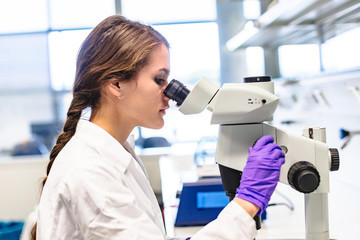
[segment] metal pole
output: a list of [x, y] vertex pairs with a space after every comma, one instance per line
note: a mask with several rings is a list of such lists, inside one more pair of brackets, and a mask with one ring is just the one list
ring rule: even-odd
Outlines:
[[[329, 240], [329, 226], [328, 203], [328, 193], [316, 193], [316, 191], [305, 195], [304, 199], [305, 203], [305, 230], [306, 240]], [[326, 128], [307, 128], [303, 130], [303, 136], [317, 140], [322, 142], [326, 142]], [[329, 181], [328, 177], [324, 176], [322, 181]], [[328, 161], [328, 159], [319, 159], [319, 161]]]

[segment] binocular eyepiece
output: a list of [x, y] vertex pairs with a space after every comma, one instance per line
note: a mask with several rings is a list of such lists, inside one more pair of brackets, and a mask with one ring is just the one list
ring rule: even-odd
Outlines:
[[190, 90], [185, 87], [186, 86], [179, 81], [174, 79], [173, 78], [164, 91], [164, 95], [170, 99], [174, 100], [177, 103], [176, 106], [181, 106], [181, 105], [190, 92]]

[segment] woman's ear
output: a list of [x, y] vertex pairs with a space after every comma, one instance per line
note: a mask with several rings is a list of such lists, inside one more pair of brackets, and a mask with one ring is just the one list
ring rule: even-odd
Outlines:
[[106, 83], [106, 88], [109, 93], [113, 96], [118, 96], [119, 94], [119, 90], [121, 89], [120, 82], [118, 81], [111, 81], [110, 83], [109, 81], [107, 85]]
[[107, 84], [107, 88], [110, 93], [113, 97], [117, 97], [119, 99], [123, 99], [124, 97], [124, 92], [121, 85], [123, 85], [119, 82], [121, 81], [112, 81]]

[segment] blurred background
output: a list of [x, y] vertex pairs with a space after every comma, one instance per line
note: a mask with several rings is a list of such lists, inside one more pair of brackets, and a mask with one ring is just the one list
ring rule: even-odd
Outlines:
[[[183, 82], [190, 88], [202, 77], [206, 77], [220, 86], [228, 82], [241, 82], [244, 76], [270, 75], [280, 86], [276, 90], [283, 99], [282, 103], [288, 112], [299, 107], [317, 115], [323, 111], [336, 113], [335, 108], [346, 114], [358, 116], [357, 86], [344, 97], [355, 98], [346, 103], [340, 99], [341, 89], [334, 87], [338, 91], [326, 97], [323, 88], [317, 93], [312, 92], [327, 82], [327, 76], [333, 77], [340, 73], [352, 73], [356, 75], [360, 65], [360, 50], [358, 43], [360, 38], [359, 17], [359, 7], [357, 1], [283, 1], [255, 0], [231, 1], [199, 0], [195, 1], [135, 0], [78, 0], [74, 1], [42, 0], [15, 1], [2, 0], [0, 6], [0, 155], [13, 155], [17, 145], [31, 140], [43, 145], [39, 151], [45, 151], [50, 149], [66, 115], [67, 109], [71, 100], [71, 93], [74, 77], [76, 56], [80, 45], [91, 29], [103, 19], [112, 14], [122, 14], [130, 19], [150, 24], [164, 35], [171, 43], [171, 75], [169, 79], [175, 78]], [[154, 135], [165, 137], [170, 143], [192, 141], [198, 141], [203, 135], [213, 135], [217, 133], [217, 127], [203, 124], [208, 116], [207, 112], [191, 117], [184, 117], [176, 111], [166, 114], [166, 126], [160, 131], [145, 129], [134, 131], [136, 137], [140, 132], [145, 139]], [[345, 76], [338, 76], [331, 84], [345, 84]], [[354, 110], [345, 109], [355, 106]], [[305, 98], [310, 101], [304, 103]]]
[[[181, 81], [190, 89], [203, 76], [218, 84], [242, 82], [244, 77], [270, 75], [275, 83], [275, 92], [280, 98], [280, 105], [274, 116], [273, 124], [300, 134], [304, 126], [322, 126], [327, 128], [327, 142], [332, 147], [338, 148], [343, 159], [339, 173], [335, 173], [337, 180], [349, 187], [349, 192], [356, 193], [356, 200], [360, 195], [360, 187], [355, 177], [356, 166], [360, 166], [358, 158], [360, 139], [357, 135], [360, 128], [360, 2], [348, 0], [162, 0], [0, 0], [0, 165], [0, 189], [7, 193], [25, 187], [23, 182], [16, 186], [9, 186], [10, 177], [18, 178], [34, 165], [26, 165], [31, 156], [40, 156], [45, 162], [65, 119], [67, 110], [71, 100], [77, 52], [82, 42], [93, 27], [106, 17], [115, 14], [121, 14], [130, 19], [150, 24], [167, 38], [171, 47], [171, 72], [169, 80], [174, 78]], [[174, 146], [173, 151], [177, 150], [194, 154], [197, 145], [204, 137], [212, 139], [217, 136], [218, 126], [210, 124], [210, 112], [206, 111], [193, 116], [184, 116], [172, 105], [165, 117], [165, 126], [160, 131], [140, 128], [134, 130], [138, 153], [143, 155], [145, 147]], [[24, 219], [33, 207], [35, 199], [21, 210], [7, 209], [6, 205], [15, 199], [10, 197], [0, 200], [0, 219]], [[145, 140], [150, 138], [165, 139], [165, 144], [144, 146]], [[44, 175], [45, 171], [35, 166], [33, 173]], [[8, 169], [9, 162], [18, 164]], [[28, 197], [25, 193], [17, 198]]]

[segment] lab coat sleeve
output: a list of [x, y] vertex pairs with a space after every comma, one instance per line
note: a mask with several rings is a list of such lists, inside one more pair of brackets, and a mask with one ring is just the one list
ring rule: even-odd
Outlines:
[[219, 239], [224, 240], [235, 240], [233, 239], [242, 240], [253, 240], [256, 235], [256, 229], [255, 222], [245, 210], [239, 205], [235, 202], [231, 201], [220, 213], [217, 218], [205, 226], [190, 239], [193, 240], [200, 240], [204, 239], [211, 240]]
[[118, 172], [102, 166], [100, 165], [90, 168], [82, 169], [71, 177], [72, 184], [68, 184], [67, 188], [68, 194], [68, 199], [67, 203], [73, 218], [77, 227], [81, 231], [84, 238], [89, 240], [96, 239], [165, 239], [164, 235], [145, 212], [135, 202], [136, 197], [130, 189], [126, 182], [125, 177]]

